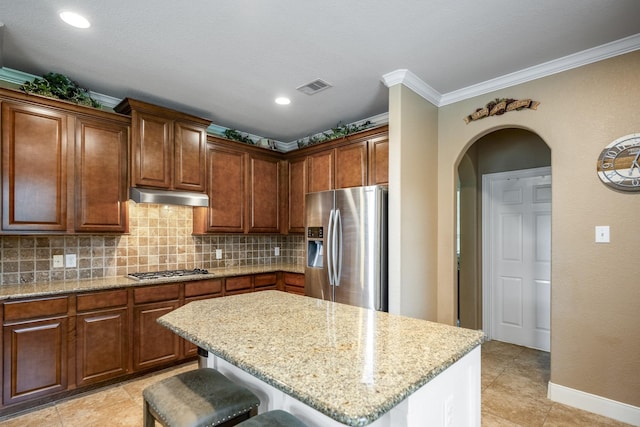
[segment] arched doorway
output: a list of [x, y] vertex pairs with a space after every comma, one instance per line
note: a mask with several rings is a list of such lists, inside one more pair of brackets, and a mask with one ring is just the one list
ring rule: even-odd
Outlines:
[[475, 329], [483, 329], [482, 258], [483, 243], [482, 238], [482, 176], [487, 174], [536, 168], [551, 166], [551, 150], [537, 134], [527, 130], [516, 128], [506, 128], [494, 131], [481, 137], [470, 146], [461, 158], [458, 168], [458, 227], [459, 242], [457, 246], [458, 254], [458, 317], [460, 326]]

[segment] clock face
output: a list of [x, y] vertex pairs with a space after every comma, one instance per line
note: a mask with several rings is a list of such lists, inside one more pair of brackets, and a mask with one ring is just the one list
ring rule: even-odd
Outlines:
[[640, 192], [640, 133], [635, 133], [619, 138], [607, 146], [601, 153], [598, 161], [597, 170], [599, 178], [607, 185], [619, 190]]

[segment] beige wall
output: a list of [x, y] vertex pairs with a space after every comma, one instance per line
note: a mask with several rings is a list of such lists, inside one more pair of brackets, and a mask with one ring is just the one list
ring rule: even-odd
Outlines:
[[437, 107], [427, 103], [412, 91], [401, 85], [390, 87], [389, 100], [389, 130], [390, 134], [389, 169], [389, 312], [436, 321], [437, 248], [436, 243], [437, 206], [432, 202], [437, 196]]
[[[454, 203], [456, 168], [466, 148], [483, 135], [501, 128], [518, 127], [537, 133], [551, 148], [553, 197], [552, 202], [552, 307], [551, 382], [640, 407], [640, 327], [638, 315], [640, 302], [640, 193], [629, 194], [613, 191], [602, 184], [596, 174], [596, 163], [599, 153], [609, 142], [624, 135], [640, 132], [640, 52], [635, 52], [439, 108], [438, 128], [438, 321], [453, 324], [455, 314], [454, 271], [455, 207]], [[501, 97], [532, 98], [541, 102], [537, 111], [529, 110], [518, 111], [465, 124], [463, 118], [492, 99]], [[610, 225], [611, 244], [594, 244], [595, 225]]]

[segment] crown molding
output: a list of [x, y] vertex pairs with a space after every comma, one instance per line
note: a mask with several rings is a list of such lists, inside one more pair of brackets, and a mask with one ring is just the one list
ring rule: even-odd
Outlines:
[[398, 69], [382, 76], [382, 80], [388, 88], [397, 84], [402, 84], [415, 92], [422, 97], [436, 106], [439, 106], [441, 94], [434, 89], [410, 71], [407, 69]]
[[444, 94], [441, 97], [439, 106], [447, 105], [498, 90], [514, 86], [541, 78], [617, 56], [640, 49], [640, 33], [619, 40], [569, 55], [565, 57], [550, 61], [474, 85]]
[[395, 70], [382, 76], [383, 83], [388, 87], [398, 84], [403, 84], [431, 103], [439, 107], [451, 104], [498, 90], [514, 86], [589, 64], [631, 52], [640, 49], [640, 33], [631, 36], [538, 65], [492, 79], [454, 91], [445, 94], [441, 94], [408, 70], [404, 69]]

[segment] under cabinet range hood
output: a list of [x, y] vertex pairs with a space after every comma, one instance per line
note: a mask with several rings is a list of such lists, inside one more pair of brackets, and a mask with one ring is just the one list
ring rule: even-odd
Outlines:
[[207, 195], [203, 193], [181, 191], [167, 190], [150, 189], [131, 187], [129, 193], [129, 198], [138, 203], [147, 203], [169, 205], [175, 205], [201, 207], [209, 207], [209, 200]]

